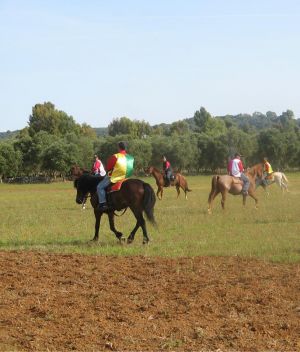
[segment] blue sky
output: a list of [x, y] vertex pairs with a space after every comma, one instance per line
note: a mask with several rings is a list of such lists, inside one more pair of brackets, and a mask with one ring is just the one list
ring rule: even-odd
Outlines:
[[35, 0], [0, 0], [0, 97], [0, 131], [20, 129], [26, 127], [33, 105], [50, 100], [59, 109], [74, 117], [76, 122], [89, 124], [94, 127], [105, 127], [116, 117], [126, 116], [132, 119], [147, 120], [150, 124], [167, 123], [192, 116], [202, 105], [213, 115], [218, 115], [274, 111], [278, 114], [288, 109], [293, 110], [297, 118], [300, 118], [300, 44], [300, 0], [276, 0], [125, 0]]

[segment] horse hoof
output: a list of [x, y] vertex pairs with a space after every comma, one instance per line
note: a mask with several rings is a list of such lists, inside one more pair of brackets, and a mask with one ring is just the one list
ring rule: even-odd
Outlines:
[[149, 240], [143, 240], [142, 244], [145, 245], [149, 244]]
[[127, 244], [131, 244], [133, 241], [133, 239], [128, 238], [127, 240]]

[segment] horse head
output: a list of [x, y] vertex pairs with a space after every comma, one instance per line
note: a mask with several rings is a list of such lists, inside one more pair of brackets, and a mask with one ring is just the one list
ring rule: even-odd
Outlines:
[[96, 190], [96, 186], [93, 181], [93, 184], [91, 184], [91, 181], [93, 177], [93, 176], [88, 175], [84, 174], [78, 178], [74, 180], [74, 186], [77, 190], [76, 199], [76, 203], [78, 204], [82, 204], [85, 200], [87, 198], [88, 194], [95, 191]]
[[153, 170], [153, 166], [149, 166], [146, 168], [144, 168], [144, 171], [147, 177], [148, 176], [151, 174], [152, 174]]

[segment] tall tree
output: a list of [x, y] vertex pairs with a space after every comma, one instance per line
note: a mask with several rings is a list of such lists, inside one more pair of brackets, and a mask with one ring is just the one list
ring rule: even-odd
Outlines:
[[33, 107], [31, 116], [29, 118], [29, 133], [32, 137], [36, 133], [40, 131], [45, 131], [49, 133], [49, 134], [62, 136], [67, 133], [72, 131], [77, 134], [81, 133], [80, 132], [80, 126], [74, 122], [73, 117], [67, 115], [65, 112], [57, 110], [52, 102], [47, 102], [43, 104], [37, 104]]
[[16, 151], [11, 143], [6, 142], [2, 142], [1, 144], [0, 142], [0, 180], [2, 181], [2, 177], [15, 176], [18, 174], [21, 164], [21, 156], [22, 156], [20, 151]]

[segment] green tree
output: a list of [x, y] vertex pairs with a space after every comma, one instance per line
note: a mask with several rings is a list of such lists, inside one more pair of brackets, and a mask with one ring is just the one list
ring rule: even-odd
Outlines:
[[137, 134], [137, 126], [135, 125], [133, 121], [126, 117], [122, 117], [120, 118], [115, 118], [108, 126], [108, 134], [113, 137], [119, 135], [131, 135], [133, 136]]
[[62, 174], [64, 175], [68, 173], [72, 165], [75, 164], [78, 159], [78, 149], [76, 145], [70, 143], [66, 143], [62, 140], [58, 140], [50, 145], [49, 147], [45, 149], [43, 153], [43, 157], [42, 168], [51, 175], [55, 177], [58, 174]]
[[205, 132], [205, 129], [208, 122], [212, 117], [210, 113], [206, 111], [207, 110], [203, 107], [201, 107], [200, 110], [195, 112], [194, 116], [194, 120], [196, 125], [199, 129], [200, 132]]
[[16, 176], [18, 173], [21, 166], [21, 158], [22, 156], [20, 151], [16, 151], [13, 146], [12, 143], [4, 142], [0, 144], [0, 180], [2, 181], [2, 177]]
[[214, 172], [219, 168], [225, 168], [227, 163], [228, 158], [228, 154], [226, 146], [226, 139], [224, 135], [222, 136], [213, 137], [205, 134], [201, 134], [198, 139], [199, 159], [199, 167], [205, 170], [210, 170]]
[[63, 136], [67, 133], [72, 131], [77, 134], [80, 134], [82, 128], [74, 121], [73, 117], [67, 115], [65, 112], [57, 110], [52, 102], [47, 102], [43, 104], [36, 104], [32, 109], [32, 113], [29, 119], [29, 132], [30, 136], [34, 136], [34, 134], [40, 131], [45, 131], [52, 135]]
[[198, 126], [198, 130], [200, 133], [204, 133], [211, 136], [215, 136], [224, 134], [226, 131], [226, 126], [224, 120], [219, 118], [213, 118], [210, 113], [206, 111], [205, 107], [200, 107], [200, 111], [196, 111], [194, 115], [195, 124]]
[[142, 173], [145, 167], [149, 166], [152, 154], [152, 147], [149, 139], [133, 139], [135, 140], [131, 140], [129, 146], [128, 150], [130, 154], [132, 154], [135, 160], [134, 168], [136, 172], [141, 173]]
[[189, 126], [187, 122], [183, 120], [178, 121], [174, 122], [173, 122], [170, 127], [170, 135], [178, 135], [187, 134], [189, 131]]
[[275, 169], [278, 168], [284, 168], [287, 164], [287, 160], [286, 158], [288, 146], [288, 142], [285, 137], [284, 133], [277, 129], [273, 128], [272, 129], [264, 130], [259, 133], [258, 138], [258, 154], [261, 160], [265, 155], [270, 160]]

